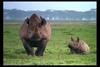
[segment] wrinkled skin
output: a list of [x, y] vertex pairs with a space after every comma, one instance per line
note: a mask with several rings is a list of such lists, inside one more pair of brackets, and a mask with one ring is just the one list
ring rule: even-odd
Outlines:
[[[24, 23], [23, 24], [21, 27], [20, 33], [20, 37], [24, 47], [28, 55], [30, 55], [35, 56], [33, 55], [39, 56], [43, 56], [43, 54], [45, 50], [47, 43], [50, 39], [51, 37], [51, 28], [50, 23], [47, 23], [45, 19], [40, 16], [38, 16], [35, 14], [34, 14], [29, 18], [25, 19]], [[36, 49], [38, 50], [34, 51], [34, 47], [38, 48]], [[33, 46], [33, 50], [32, 48]]]
[[90, 48], [89, 47], [84, 41], [78, 39], [80, 38], [78, 36], [77, 40], [74, 40], [72, 37], [71, 40], [68, 46], [70, 49], [71, 53], [82, 54], [88, 54], [90, 52]]

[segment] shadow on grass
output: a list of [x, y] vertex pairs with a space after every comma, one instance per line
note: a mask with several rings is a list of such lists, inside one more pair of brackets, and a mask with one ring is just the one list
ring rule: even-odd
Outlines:
[[12, 33], [9, 31], [3, 31], [3, 33]]
[[26, 54], [26, 51], [23, 49], [16, 49], [15, 53], [18, 54]]
[[16, 49], [16, 50], [6, 53], [4, 53], [4, 57], [9, 59], [9, 58], [13, 59], [18, 58], [18, 57], [24, 55], [22, 56], [26, 55], [26, 52], [24, 50], [20, 49]]
[[8, 53], [10, 54], [6, 53], [8, 54], [4, 54], [4, 56], [7, 60], [7, 58], [10, 59], [11, 58], [12, 59], [17, 58], [16, 54], [14, 54]]
[[97, 52], [96, 51], [92, 51], [89, 53], [93, 54], [97, 54]]
[[96, 52], [94, 51], [92, 52], [91, 52], [87, 54], [81, 54], [83, 53], [80, 54], [68, 52], [66, 52], [66, 55], [87, 55], [96, 54]]
[[62, 32], [66, 35], [75, 35], [73, 33], [69, 32]]

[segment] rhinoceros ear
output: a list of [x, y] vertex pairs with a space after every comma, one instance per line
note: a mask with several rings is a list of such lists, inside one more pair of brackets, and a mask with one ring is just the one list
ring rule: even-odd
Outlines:
[[25, 21], [28, 25], [29, 23], [29, 18], [26, 18]]
[[41, 25], [42, 25], [46, 24], [46, 20], [40, 16], [41, 20]]
[[78, 38], [80, 37], [77, 37], [77, 41], [78, 43], [80, 39]]
[[73, 37], [71, 37], [71, 41], [74, 41]]

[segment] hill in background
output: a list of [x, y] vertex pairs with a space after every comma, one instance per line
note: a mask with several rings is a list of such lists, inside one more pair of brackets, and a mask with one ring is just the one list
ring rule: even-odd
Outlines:
[[53, 10], [39, 11], [40, 10], [34, 11], [28, 11], [13, 9], [11, 10], [7, 9], [2, 10], [4, 11], [3, 14], [3, 20], [23, 20], [27, 17], [29, 17], [34, 13], [35, 13], [42, 16], [43, 17], [47, 20], [96, 20], [96, 9], [92, 9], [88, 11], [82, 12], [81, 11], [67, 10], [61, 11], [63, 10]]

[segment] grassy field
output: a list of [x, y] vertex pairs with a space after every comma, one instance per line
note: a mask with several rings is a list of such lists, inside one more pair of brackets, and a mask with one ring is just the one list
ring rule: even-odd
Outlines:
[[[50, 41], [48, 43], [43, 57], [39, 57], [33, 56], [35, 57], [29, 56], [27, 55], [24, 48], [23, 47], [22, 43], [19, 37], [20, 24], [4, 24], [3, 39], [4, 39], [3, 42], [4, 42], [3, 47], [3, 64], [6, 65], [96, 65], [96, 60], [97, 62], [96, 57], [97, 59], [96, 54], [97, 49], [96, 46], [96, 23], [68, 23], [64, 24], [66, 23], [60, 24], [60, 23], [58, 24], [52, 24], [52, 37]], [[75, 37], [79, 36], [80, 38], [81, 39], [88, 43], [90, 47], [91, 51], [91, 53], [87, 55], [83, 55], [71, 54], [69, 52], [69, 48], [67, 46], [71, 36]]]

